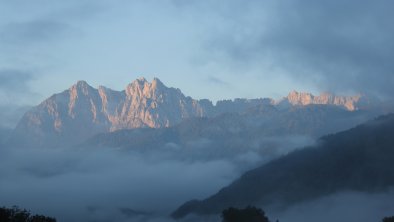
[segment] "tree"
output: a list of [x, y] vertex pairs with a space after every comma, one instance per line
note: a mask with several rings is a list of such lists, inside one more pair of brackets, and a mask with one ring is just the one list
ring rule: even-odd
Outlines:
[[0, 208], [0, 221], [9, 221], [11, 216], [11, 211], [8, 209], [4, 208]]
[[11, 208], [0, 207], [0, 222], [56, 222], [56, 219], [48, 217], [41, 215], [31, 215], [30, 212], [25, 209], [21, 209], [16, 206], [15, 206]]
[[394, 216], [390, 216], [392, 217], [387, 217], [383, 218], [382, 222], [394, 222]]
[[31, 217], [29, 221], [27, 222], [56, 222], [56, 219], [48, 217], [41, 215], [36, 215], [32, 217]]
[[238, 209], [231, 207], [222, 211], [222, 221], [225, 222], [269, 222], [269, 220], [266, 216], [264, 211], [261, 209], [255, 207], [249, 206], [244, 209]]

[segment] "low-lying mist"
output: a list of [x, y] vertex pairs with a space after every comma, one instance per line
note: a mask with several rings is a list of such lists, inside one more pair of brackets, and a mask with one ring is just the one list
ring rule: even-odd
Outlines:
[[199, 161], [185, 161], [166, 158], [160, 154], [147, 156], [139, 153], [125, 152], [107, 149], [86, 150], [68, 149], [48, 149], [35, 150], [23, 149], [3, 150], [0, 160], [0, 197], [2, 204], [8, 206], [17, 205], [36, 212], [56, 217], [60, 221], [120, 221], [134, 217], [160, 217], [169, 215], [171, 211], [187, 200], [206, 197], [234, 180], [240, 173], [232, 162], [225, 160]]
[[142, 147], [135, 150], [110, 147], [75, 147], [55, 148], [51, 147], [41, 148], [31, 148], [17, 147], [0, 149], [0, 204], [7, 206], [17, 205], [31, 210], [35, 213], [56, 217], [60, 222], [77, 221], [140, 221], [153, 220], [157, 218], [161, 221], [169, 219], [168, 215], [183, 203], [192, 199], [204, 199], [230, 183], [237, 178], [244, 172], [299, 147], [310, 144], [314, 141], [306, 136], [297, 136], [293, 135], [284, 137], [264, 137], [255, 142], [256, 146], [248, 147], [253, 142], [243, 143], [247, 150], [241, 149], [235, 151], [226, 146], [224, 142], [213, 142], [208, 138], [201, 138], [188, 141], [186, 145], [167, 143], [161, 146], [150, 149]]
[[343, 192], [328, 196], [315, 200], [303, 203], [284, 209], [272, 207], [266, 209], [269, 217], [274, 221], [278, 218], [280, 222], [328, 222], [335, 221], [358, 222], [362, 221], [369, 222], [381, 222], [383, 217], [394, 215], [394, 210], [393, 206], [394, 198], [394, 190], [390, 190], [382, 193], [363, 193], [351, 191], [347, 192]]
[[[338, 193], [321, 198], [291, 206], [284, 207], [283, 205], [273, 205], [266, 207], [259, 206], [259, 208], [263, 209], [271, 222], [279, 221], [282, 222], [330, 222], [334, 221], [345, 222], [381, 222], [382, 218], [394, 215], [393, 203], [394, 199], [394, 190], [380, 193], [363, 193], [351, 191]], [[211, 222], [221, 222], [221, 218], [220, 215], [199, 216], [195, 215], [188, 215], [179, 222], [196, 222], [200, 221]]]
[[[158, 221], [173, 221], [169, 216], [171, 212], [185, 202], [194, 199], [203, 199], [215, 193], [220, 189], [229, 184], [247, 170], [253, 168], [281, 155], [290, 152], [296, 148], [312, 144], [310, 139], [299, 137], [273, 138], [264, 138], [265, 144], [271, 144], [264, 151], [256, 147], [244, 153], [215, 159], [209, 154], [203, 155], [210, 150], [199, 142], [193, 145], [194, 149], [187, 152], [180, 147], [172, 144], [147, 152], [109, 148], [43, 148], [39, 149], [17, 148], [7, 149], [3, 147], [0, 151], [0, 204], [9, 207], [15, 205], [28, 209], [35, 213], [56, 217], [61, 222], [87, 222]], [[390, 214], [390, 201], [394, 200], [394, 194], [371, 194], [345, 193], [283, 209], [275, 207], [264, 209], [272, 220], [293, 222], [302, 221], [358, 221], [364, 213], [370, 222]], [[205, 217], [191, 215], [182, 220], [191, 222], [198, 221], [220, 221], [220, 215], [204, 216]]]

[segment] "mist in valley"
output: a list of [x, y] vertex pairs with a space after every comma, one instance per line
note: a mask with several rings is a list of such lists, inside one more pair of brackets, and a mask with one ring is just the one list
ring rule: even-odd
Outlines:
[[[61, 222], [74, 221], [120, 222], [125, 221], [175, 221], [169, 217], [173, 211], [183, 203], [192, 199], [204, 199], [235, 180], [245, 171], [264, 163], [269, 160], [255, 153], [247, 153], [236, 158], [220, 159], [182, 159], [183, 155], [177, 156], [176, 152], [169, 153], [166, 149], [144, 153], [127, 150], [118, 150], [111, 148], [103, 148], [89, 149], [76, 147], [31, 149], [23, 147], [8, 149], [2, 149], [0, 159], [0, 198], [4, 206], [18, 205], [33, 212], [55, 217]], [[347, 221], [378, 221], [392, 213], [391, 204], [394, 199], [394, 192], [389, 191], [381, 193], [370, 193], [344, 192], [295, 205], [287, 205], [275, 204], [261, 207], [272, 221], [278, 219], [282, 222]], [[190, 215], [178, 221], [186, 222], [207, 221], [217, 222], [221, 221], [220, 215]], [[294, 145], [294, 140], [287, 144]], [[302, 144], [298, 141], [299, 148]], [[287, 146], [282, 147], [287, 150]]]
[[9, 207], [15, 205], [28, 209], [35, 213], [39, 213], [55, 217], [60, 221], [156, 221], [171, 220], [169, 216], [181, 204], [192, 199], [203, 199], [230, 183], [247, 170], [251, 169], [288, 152], [297, 147], [301, 147], [311, 143], [311, 139], [299, 136], [290, 136], [286, 138], [269, 138], [261, 139], [276, 148], [258, 147], [242, 154], [224, 155], [220, 158], [211, 158], [209, 143], [204, 143], [200, 141], [194, 142], [188, 152], [183, 151], [179, 145], [172, 144], [149, 151], [140, 152], [127, 149], [117, 149], [110, 147], [48, 147], [44, 148], [16, 147], [9, 148], [3, 147], [0, 152], [0, 197], [2, 204]]
[[[268, 204], [254, 204], [264, 210], [272, 222], [379, 222], [384, 217], [394, 215], [394, 169], [392, 165], [394, 118], [394, 93], [394, 28], [394, 1], [386, 0], [369, 1], [357, 0], [299, 0], [289, 1], [195, 0], [129, 1], [79, 0], [57, 1], [0, 0], [0, 207], [18, 206], [34, 213], [54, 217], [60, 222], [222, 222], [218, 206], [249, 202], [262, 203], [265, 197]], [[170, 217], [186, 203], [196, 203], [183, 217], [176, 220]], [[322, 151], [315, 152], [326, 138], [332, 142]], [[293, 202], [270, 201], [278, 196], [285, 200], [293, 198]], [[205, 211], [215, 211], [212, 215], [192, 214]], [[350, 129], [357, 129], [348, 133], [337, 133]]]
[[192, 162], [163, 158], [159, 155], [148, 157], [138, 153], [125, 153], [114, 150], [97, 149], [97, 150], [50, 149], [30, 150], [22, 148], [2, 151], [0, 167], [0, 197], [3, 205], [10, 206], [17, 205], [36, 212], [56, 217], [60, 221], [120, 221], [136, 217], [166, 217], [179, 205], [192, 198], [204, 198], [236, 178], [240, 173], [232, 162], [225, 160], [216, 160], [210, 161], [198, 160]]

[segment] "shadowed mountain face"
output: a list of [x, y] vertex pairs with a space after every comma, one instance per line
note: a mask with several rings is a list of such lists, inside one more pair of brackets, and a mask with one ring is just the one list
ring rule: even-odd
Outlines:
[[335, 106], [314, 105], [302, 106], [296, 106], [286, 110], [278, 110], [274, 105], [265, 105], [251, 109], [241, 113], [228, 113], [209, 118], [191, 118], [171, 127], [155, 129], [151, 128], [124, 130], [96, 135], [83, 144], [87, 146], [94, 147], [108, 147], [143, 152], [150, 152], [155, 151], [168, 152], [183, 159], [205, 159], [239, 158], [240, 155], [258, 158], [267, 161], [286, 153], [299, 146], [313, 143], [315, 139], [323, 135], [347, 129], [367, 120], [373, 117], [366, 111], [348, 111]]
[[379, 192], [387, 190], [394, 185], [394, 169], [391, 165], [394, 161], [394, 138], [392, 134], [394, 130], [394, 113], [374, 120], [349, 130], [322, 138], [320, 145], [293, 152], [287, 155], [246, 173], [240, 178], [214, 195], [202, 201], [195, 200], [186, 203], [173, 213], [173, 217], [179, 218], [191, 213], [202, 214], [218, 213], [229, 206], [242, 207], [252, 204], [267, 206], [271, 204], [280, 204], [289, 205], [343, 191]]
[[[316, 96], [306, 93], [291, 92], [288, 96], [279, 101], [271, 99], [240, 99], [220, 101], [214, 106], [210, 100], [196, 100], [186, 96], [178, 89], [166, 87], [157, 77], [151, 83], [141, 77], [130, 84], [122, 91], [115, 91], [101, 86], [97, 89], [90, 86], [84, 81], [80, 81], [65, 91], [52, 96], [26, 113], [18, 124], [11, 137], [10, 144], [15, 144], [33, 146], [39, 146], [48, 145], [53, 146], [77, 144], [96, 134], [110, 132], [123, 129], [148, 128], [164, 128], [173, 126], [187, 119], [197, 117], [214, 117], [224, 113], [235, 113], [253, 115], [253, 111], [266, 122], [270, 119], [261, 115], [261, 109], [270, 110], [277, 113], [281, 118], [287, 115], [291, 117], [295, 113], [294, 108], [315, 105], [322, 106], [315, 110], [319, 116], [319, 112], [326, 113], [323, 109], [332, 110], [332, 107], [346, 111], [371, 110], [375, 104], [360, 96], [350, 97], [343, 97], [326, 94]], [[305, 118], [311, 110], [301, 111], [301, 118]], [[293, 124], [284, 117], [284, 124]], [[305, 129], [311, 131], [316, 128], [306, 126]], [[270, 117], [278, 119], [276, 115], [266, 115]], [[323, 116], [316, 121], [324, 121]], [[318, 125], [321, 123], [317, 122], [310, 124]], [[302, 129], [296, 126], [295, 130]], [[283, 114], [284, 110], [289, 114]], [[277, 124], [279, 120], [272, 122]], [[338, 114], [336, 110], [334, 115]]]
[[96, 89], [90, 86], [86, 82], [81, 81], [74, 85], [69, 89], [61, 93], [52, 96], [33, 109], [27, 112], [19, 123], [14, 132], [13, 138], [14, 142], [21, 142], [19, 138], [25, 138], [25, 142], [29, 144], [45, 145], [74, 144], [82, 141], [98, 133], [114, 131], [120, 129], [138, 128], [147, 127], [155, 128], [166, 127], [179, 123], [182, 119], [193, 117], [205, 116], [207, 111], [212, 104], [197, 101], [183, 95], [179, 89], [171, 88], [167, 88], [159, 79], [154, 79], [151, 83], [142, 78], [140, 78], [129, 84], [125, 90], [120, 92], [103, 87]]

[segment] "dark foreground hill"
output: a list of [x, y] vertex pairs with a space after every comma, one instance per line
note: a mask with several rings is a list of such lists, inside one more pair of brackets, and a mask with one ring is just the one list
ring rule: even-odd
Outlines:
[[214, 195], [202, 201], [194, 200], [184, 204], [171, 215], [175, 218], [180, 218], [190, 213], [201, 214], [210, 214], [217, 213], [228, 207], [243, 207], [249, 205], [256, 205], [267, 206], [274, 203], [288, 205], [343, 191], [378, 192], [385, 191], [394, 185], [394, 135], [394, 113], [376, 119], [349, 130], [322, 138], [319, 145], [296, 151], [246, 173], [240, 178]]

